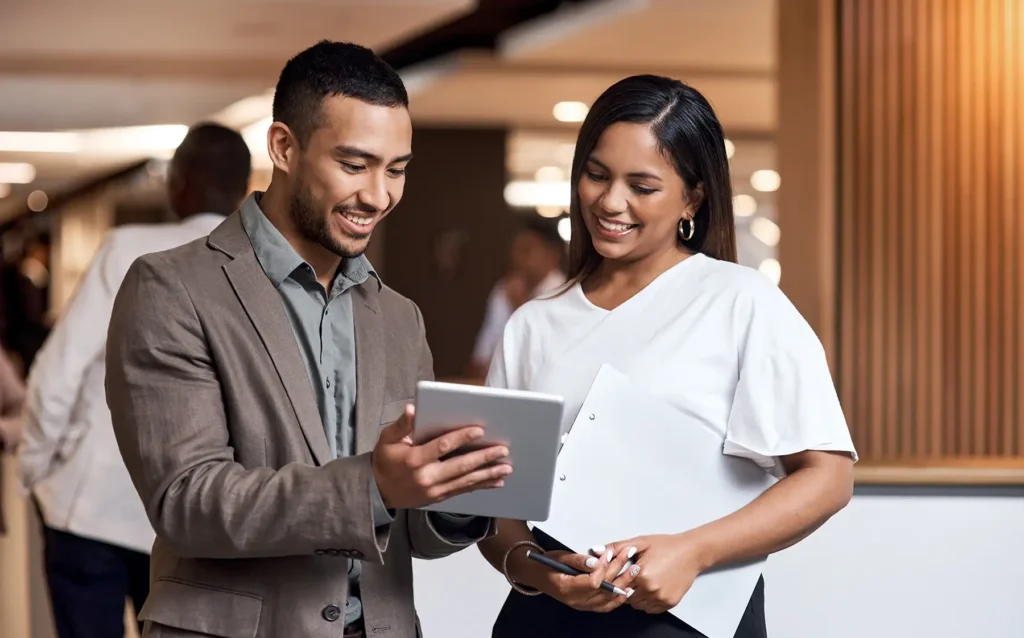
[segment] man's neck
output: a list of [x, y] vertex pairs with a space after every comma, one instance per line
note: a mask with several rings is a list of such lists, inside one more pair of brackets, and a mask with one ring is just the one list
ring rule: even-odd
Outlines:
[[319, 281], [328, 291], [341, 261], [340, 257], [319, 244], [304, 237], [295, 226], [290, 209], [290, 199], [284, 190], [276, 189], [272, 183], [260, 200], [260, 208], [268, 219], [284, 237], [303, 260], [313, 268]]

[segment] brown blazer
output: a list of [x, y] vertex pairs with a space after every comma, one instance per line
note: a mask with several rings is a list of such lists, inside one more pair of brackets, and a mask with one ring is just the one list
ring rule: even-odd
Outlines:
[[381, 427], [395, 420], [414, 396], [416, 381], [432, 378], [432, 361], [418, 307], [385, 286], [379, 290], [373, 278], [353, 291], [357, 360], [355, 456], [332, 460], [312, 389], [280, 296], [263, 272], [236, 212], [209, 236], [178, 248], [142, 257], [132, 266], [117, 296], [108, 335], [106, 394], [120, 451], [156, 532], [150, 597], [140, 613], [147, 637], [208, 635], [226, 638], [342, 636], [337, 609], [344, 610], [350, 558], [362, 560], [360, 589], [367, 635], [406, 638], [420, 635], [413, 600], [412, 557], [439, 558], [468, 546], [443, 540], [421, 511], [399, 511], [393, 524], [374, 530], [371, 519], [371, 454]]

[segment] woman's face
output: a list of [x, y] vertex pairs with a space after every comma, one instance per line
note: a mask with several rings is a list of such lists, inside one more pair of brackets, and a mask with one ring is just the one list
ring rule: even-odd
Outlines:
[[680, 218], [692, 218], [695, 209], [687, 203], [684, 183], [671, 162], [659, 151], [656, 140], [646, 124], [620, 122], [612, 125], [604, 131], [583, 167], [578, 185], [581, 213], [596, 250], [604, 259], [635, 261], [678, 249], [677, 231]]

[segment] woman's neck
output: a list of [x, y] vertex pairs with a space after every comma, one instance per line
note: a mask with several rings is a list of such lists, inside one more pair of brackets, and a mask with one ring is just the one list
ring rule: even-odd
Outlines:
[[604, 259], [593, 273], [582, 285], [584, 291], [592, 303], [607, 309], [612, 309], [641, 291], [661, 275], [694, 254], [683, 248], [675, 248], [637, 260], [622, 260]]

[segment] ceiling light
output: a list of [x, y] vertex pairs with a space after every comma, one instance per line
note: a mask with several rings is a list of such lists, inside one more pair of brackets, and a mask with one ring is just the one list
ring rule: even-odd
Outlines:
[[762, 169], [754, 172], [750, 178], [750, 182], [753, 188], [762, 192], [774, 192], [780, 187], [781, 181], [780, 175], [776, 171], [769, 169]]
[[589, 108], [585, 103], [576, 101], [565, 101], [556, 103], [553, 109], [553, 114], [556, 120], [563, 122], [581, 122], [586, 118]]
[[5, 183], [0, 183], [0, 199], [7, 197], [11, 193], [11, 189], [10, 185]]
[[182, 141], [189, 129], [186, 125], [166, 125], [137, 126], [85, 131], [81, 133], [83, 141], [83, 152], [158, 154], [174, 151]]
[[562, 239], [566, 242], [569, 242], [571, 238], [571, 221], [569, 217], [563, 217], [557, 224], [557, 231]]
[[752, 235], [768, 246], [774, 246], [778, 245], [780, 239], [781, 233], [779, 226], [769, 219], [762, 217], [758, 217], [753, 220], [750, 225], [750, 231]]
[[48, 202], [48, 197], [42, 190], [36, 190], [29, 194], [26, 202], [29, 209], [34, 212], [40, 212], [46, 209]]
[[759, 271], [773, 281], [777, 285], [779, 284], [781, 277], [781, 265], [775, 258], [767, 258], [761, 262], [758, 268]]
[[569, 207], [571, 192], [569, 181], [551, 182], [525, 181], [512, 181], [507, 184], [504, 190], [504, 199], [510, 206], [521, 207], [556, 206], [564, 209]]
[[557, 166], [543, 166], [536, 171], [535, 176], [535, 180], [539, 182], [561, 181], [565, 181], [566, 177], [563, 169]]
[[730, 159], [734, 157], [735, 151], [735, 147], [734, 143], [730, 140], [726, 138], [724, 142], [727, 158]]
[[24, 163], [4, 163], [0, 162], [0, 183], [11, 184], [28, 184], [35, 180], [36, 172], [35, 168], [32, 164]]
[[535, 207], [537, 214], [546, 218], [556, 218], [561, 216], [564, 212], [564, 208], [559, 206], [543, 205]]
[[755, 198], [747, 194], [738, 194], [733, 197], [733, 212], [736, 217], [748, 217], [754, 214], [757, 209], [757, 202]]
[[48, 153], [74, 153], [79, 151], [81, 142], [77, 133], [69, 132], [20, 132], [0, 131], [0, 151], [7, 152]]

